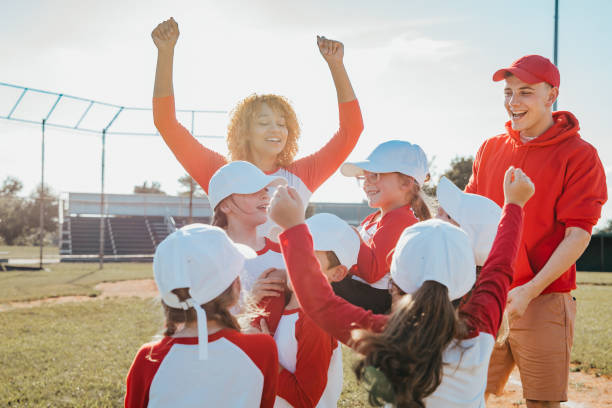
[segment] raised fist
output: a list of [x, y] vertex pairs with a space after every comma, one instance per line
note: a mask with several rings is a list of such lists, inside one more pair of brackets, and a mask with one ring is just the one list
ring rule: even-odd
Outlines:
[[304, 206], [300, 197], [296, 190], [294, 188], [285, 186], [279, 186], [273, 196], [268, 209], [268, 214], [272, 220], [285, 230], [299, 224], [304, 223]]
[[508, 168], [505, 174], [504, 181], [504, 188], [505, 202], [516, 204], [522, 207], [532, 197], [535, 192], [535, 186], [528, 176], [519, 168], [517, 169], [512, 166]]
[[157, 25], [157, 27], [152, 31], [151, 36], [155, 44], [159, 51], [169, 51], [173, 50], [175, 46], [179, 36], [179, 30], [178, 25], [175, 20], [171, 16], [171, 18]]
[[328, 39], [323, 36], [317, 36], [317, 44], [321, 53], [321, 54], [328, 64], [337, 64], [343, 62], [344, 48], [343, 44], [338, 41]]

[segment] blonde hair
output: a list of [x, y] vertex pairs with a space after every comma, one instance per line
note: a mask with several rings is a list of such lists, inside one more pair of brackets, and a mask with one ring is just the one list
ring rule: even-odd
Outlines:
[[277, 156], [276, 164], [279, 166], [286, 166], [292, 163], [298, 150], [298, 146], [297, 142], [300, 135], [300, 127], [295, 112], [290, 103], [285, 97], [273, 94], [265, 94], [263, 95], [253, 94], [240, 101], [232, 111], [228, 128], [227, 143], [229, 151], [230, 161], [242, 160], [252, 162], [253, 160], [251, 149], [248, 137], [253, 119], [254, 120], [259, 108], [262, 104], [266, 104], [273, 110], [284, 116], [288, 132], [287, 141], [284, 148]]

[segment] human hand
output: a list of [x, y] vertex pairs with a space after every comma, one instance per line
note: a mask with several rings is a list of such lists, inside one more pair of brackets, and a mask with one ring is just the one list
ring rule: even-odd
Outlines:
[[506, 203], [515, 204], [523, 207], [528, 200], [532, 197], [535, 192], [535, 186], [531, 180], [521, 169], [510, 166], [506, 172], [504, 178], [504, 187], [503, 185], [505, 200]]
[[506, 312], [510, 324], [516, 319], [521, 318], [525, 312], [529, 304], [533, 299], [536, 295], [531, 292], [530, 288], [526, 285], [522, 285], [514, 288], [508, 294]]
[[269, 296], [278, 297], [284, 292], [286, 283], [286, 278], [283, 278], [284, 274], [284, 271], [273, 268], [269, 268], [261, 274], [253, 286], [250, 294], [252, 301], [256, 304], [260, 302], [264, 298]]
[[328, 64], [332, 65], [337, 64], [343, 64], [344, 46], [341, 42], [333, 40], [328, 39], [323, 36], [317, 36], [317, 43], [319, 50], [321, 54]]
[[271, 334], [265, 319], [261, 318], [259, 327], [254, 326], [250, 325], [242, 330], [242, 333], [249, 334], [260, 334], [258, 333], [271, 335]]
[[268, 214], [273, 221], [285, 230], [297, 225], [304, 223], [304, 206], [300, 197], [296, 190], [294, 188], [286, 186], [279, 186], [273, 196], [268, 209]]
[[155, 44], [159, 51], [172, 51], [175, 46], [179, 36], [179, 30], [178, 25], [172, 16], [170, 19], [158, 24], [156, 28], [152, 31], [151, 36]]

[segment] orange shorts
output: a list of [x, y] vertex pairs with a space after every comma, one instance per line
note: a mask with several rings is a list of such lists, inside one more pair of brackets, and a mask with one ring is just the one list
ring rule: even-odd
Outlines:
[[547, 401], [567, 401], [570, 354], [572, 345], [576, 305], [575, 299], [568, 293], [550, 293], [536, 297], [529, 305], [524, 315], [511, 323], [509, 336], [503, 345], [496, 344], [491, 357], [488, 373], [488, 379], [486, 392], [500, 395], [515, 364], [518, 366], [523, 389], [523, 397], [528, 400]]

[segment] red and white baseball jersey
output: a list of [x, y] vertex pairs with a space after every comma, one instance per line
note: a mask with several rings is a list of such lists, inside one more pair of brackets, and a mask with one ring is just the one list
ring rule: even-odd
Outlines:
[[342, 391], [343, 382], [342, 359], [341, 348], [337, 340], [317, 326], [300, 308], [284, 311], [274, 335], [278, 350], [279, 362], [283, 368], [280, 373], [277, 389], [277, 398], [274, 406], [278, 408], [291, 407], [299, 408], [304, 407], [313, 407], [328, 408], [335, 407]]
[[278, 371], [278, 359], [275, 343], [270, 336], [259, 334], [246, 335], [231, 329], [224, 329], [208, 336], [209, 359], [203, 360], [198, 359], [198, 337], [179, 338], [165, 337], [159, 341], [143, 345], [136, 355], [127, 377], [127, 389], [124, 407], [272, 407], [275, 399]]

